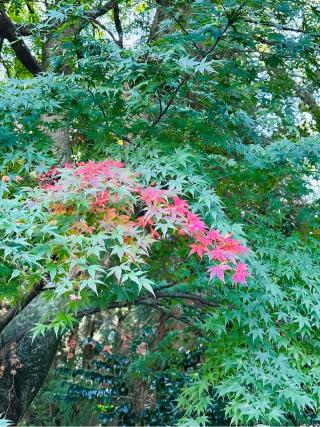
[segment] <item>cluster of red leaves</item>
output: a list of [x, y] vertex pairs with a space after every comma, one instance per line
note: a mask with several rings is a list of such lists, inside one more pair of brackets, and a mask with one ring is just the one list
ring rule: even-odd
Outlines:
[[[85, 162], [81, 162], [77, 164], [78, 168], [74, 171], [74, 175], [82, 177], [82, 182], [84, 186], [90, 185], [93, 187], [97, 186], [100, 182], [102, 177], [105, 181], [105, 179], [112, 179], [119, 178], [119, 169], [124, 168], [124, 164], [120, 162], [111, 160], [105, 160], [107, 161], [97, 162], [90, 161], [86, 163]], [[72, 168], [72, 164], [66, 164], [65, 167], [68, 168]]]
[[[191, 239], [189, 256], [195, 254], [201, 258], [207, 256], [211, 262], [216, 263], [208, 268], [210, 280], [216, 277], [223, 282], [225, 271], [233, 271], [232, 280], [234, 284], [246, 284], [246, 277], [250, 275], [246, 264], [240, 261], [240, 256], [246, 254], [248, 249], [228, 234], [224, 236], [218, 231], [213, 229], [210, 230], [201, 218], [193, 212], [187, 202], [169, 190], [152, 187], [141, 188], [136, 178], [136, 174], [131, 174], [124, 168], [124, 164], [113, 160], [108, 160], [100, 162], [91, 161], [74, 165], [66, 164], [64, 169], [70, 169], [73, 176], [80, 178], [80, 189], [91, 187], [97, 190], [90, 206], [92, 210], [105, 211], [107, 216], [112, 220], [117, 216], [115, 204], [121, 198], [116, 194], [110, 194], [108, 188], [125, 188], [127, 193], [133, 196], [137, 203], [144, 205], [143, 214], [135, 218], [131, 211], [131, 216], [120, 214], [118, 216], [125, 217], [127, 228], [131, 235], [134, 229], [141, 228], [150, 233], [153, 238], [161, 238], [162, 224], [171, 224], [177, 233]], [[50, 172], [40, 179], [40, 184], [45, 190], [63, 191], [64, 184], [62, 179], [57, 179], [57, 172], [55, 168]]]
[[37, 176], [37, 179], [40, 185], [43, 189], [57, 191], [58, 188], [57, 183], [58, 179], [59, 181], [59, 170], [55, 167], [51, 167], [48, 171]]
[[191, 212], [190, 207], [186, 201], [165, 190], [149, 187], [140, 191], [140, 198], [147, 206], [145, 214], [137, 220], [140, 226], [152, 225], [154, 216], [160, 213], [165, 221], [175, 223], [179, 233], [189, 236], [193, 239], [193, 243], [189, 245], [191, 249], [189, 255], [195, 254], [202, 258], [205, 254], [212, 261], [217, 261], [220, 263], [207, 269], [212, 280], [215, 276], [224, 283], [224, 272], [230, 270], [235, 271], [232, 279], [235, 284], [239, 283], [246, 284], [246, 278], [249, 274], [246, 263], [238, 262], [239, 255], [247, 254], [248, 249], [229, 235], [223, 236], [216, 230], [209, 230], [204, 222], [195, 214]]

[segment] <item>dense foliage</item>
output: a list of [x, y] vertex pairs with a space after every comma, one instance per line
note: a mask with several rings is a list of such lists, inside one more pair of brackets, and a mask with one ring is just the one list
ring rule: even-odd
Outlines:
[[[5, 40], [0, 54], [6, 73], [0, 86], [0, 174], [0, 303], [3, 316], [17, 305], [27, 311], [26, 300], [35, 287], [44, 294], [45, 301], [55, 301], [57, 312], [38, 319], [27, 333], [36, 340], [53, 330], [62, 340], [49, 377], [24, 418], [26, 424], [62, 425], [113, 424], [126, 425], [317, 424], [320, 405], [320, 376], [319, 339], [320, 319], [319, 200], [318, 190], [320, 151], [319, 59], [320, 11], [318, 1], [288, 0], [112, 2], [104, 14], [97, 14], [102, 2], [68, 1], [41, 6], [22, 1], [10, 1], [0, 6], [16, 27], [17, 34], [28, 38], [30, 56], [25, 64]], [[17, 377], [24, 364], [11, 355], [11, 363], [3, 363], [0, 374], [10, 368]], [[67, 133], [67, 148], [63, 157], [56, 137]], [[44, 41], [51, 46], [41, 64]], [[0, 24], [0, 36], [9, 40]]]

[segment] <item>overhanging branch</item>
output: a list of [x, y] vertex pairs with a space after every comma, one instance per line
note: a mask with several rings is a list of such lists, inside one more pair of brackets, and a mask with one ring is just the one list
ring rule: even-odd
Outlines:
[[[101, 6], [101, 7], [91, 11], [84, 13], [83, 17], [89, 20], [90, 21], [94, 21], [98, 18], [104, 15], [118, 5], [118, 0], [110, 0], [106, 2]], [[20, 35], [25, 36], [29, 36], [33, 34], [33, 31], [37, 28], [36, 24], [24, 24], [20, 25], [16, 25], [16, 30]], [[45, 20], [41, 22], [41, 27], [42, 27], [46, 24], [46, 20]], [[61, 24], [64, 23], [64, 19], [61, 23]], [[49, 30], [52, 28], [48, 28]]]
[[185, 292], [158, 292], [155, 288], [155, 298], [150, 297], [145, 295], [140, 297], [136, 300], [131, 302], [129, 301], [121, 303], [119, 302], [111, 303], [104, 310], [100, 307], [94, 307], [87, 309], [82, 310], [78, 312], [76, 317], [79, 319], [87, 315], [95, 314], [105, 310], [109, 310], [119, 308], [131, 307], [136, 305], [143, 304], [149, 301], [156, 301], [160, 299], [178, 299], [192, 301], [196, 303], [201, 306], [205, 306], [213, 308], [221, 307], [219, 303], [209, 300], [198, 294], [193, 294]]
[[[185, 292], [158, 292], [155, 288], [155, 298], [150, 296], [143, 295], [134, 301], [118, 302], [111, 303], [104, 309], [98, 306], [82, 310], [76, 314], [76, 318], [80, 319], [85, 316], [92, 315], [104, 311], [120, 308], [131, 307], [140, 305], [159, 306], [158, 301], [161, 299], [168, 299], [174, 300], [178, 299], [190, 301], [195, 303], [199, 306], [214, 308], [220, 307], [220, 304], [216, 302], [208, 300], [199, 294], [193, 294]], [[31, 328], [25, 328], [20, 330], [17, 334], [8, 341], [4, 342], [0, 341], [0, 361], [4, 358], [9, 349], [12, 342], [18, 342], [30, 332]], [[50, 320], [43, 323], [46, 324], [50, 324]], [[167, 286], [174, 286], [174, 284], [170, 285]]]
[[37, 75], [43, 71], [42, 67], [34, 57], [28, 47], [22, 39], [18, 37], [15, 25], [11, 21], [2, 8], [0, 8], [0, 36], [8, 40], [11, 47], [20, 61], [33, 75]]
[[118, 0], [110, 0], [106, 2], [99, 8], [97, 8], [97, 9], [87, 13], [86, 14], [85, 16], [90, 19], [95, 19], [105, 14], [111, 10], [118, 4]]

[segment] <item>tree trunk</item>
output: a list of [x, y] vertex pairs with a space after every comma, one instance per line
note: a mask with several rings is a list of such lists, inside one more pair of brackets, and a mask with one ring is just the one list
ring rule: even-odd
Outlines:
[[315, 97], [312, 88], [298, 88], [297, 91], [298, 96], [299, 96], [310, 112], [311, 113], [316, 125], [317, 130], [319, 130], [320, 128], [320, 106]]
[[[54, 130], [50, 130], [46, 129], [46, 134], [51, 138], [53, 145], [53, 150], [55, 157], [57, 160], [59, 165], [63, 165], [67, 162], [70, 162], [72, 153], [70, 142], [70, 132], [68, 127], [64, 126]], [[63, 121], [63, 117], [60, 115], [53, 115], [51, 116], [47, 115], [43, 115], [42, 118], [43, 127], [46, 128], [46, 124], [51, 124], [55, 122]]]
[[[62, 165], [67, 162], [70, 162], [72, 153], [70, 142], [70, 128], [66, 125], [64, 125], [54, 130], [47, 130], [46, 132], [49, 137], [51, 137], [53, 144], [53, 151], [59, 165]], [[62, 53], [61, 46], [65, 40], [76, 35], [77, 31], [79, 31], [79, 26], [67, 26], [64, 30], [57, 34], [52, 34], [47, 41], [42, 47], [42, 59], [44, 67], [47, 68], [50, 66], [50, 58], [54, 55], [61, 55]], [[42, 121], [45, 129], [47, 124], [51, 124], [55, 122], [64, 122], [64, 118], [63, 115], [48, 115], [46, 114], [42, 116]], [[62, 63], [56, 71], [64, 74], [68, 74], [72, 71], [68, 64]]]
[[32, 332], [30, 332], [35, 323], [41, 322], [44, 317], [55, 313], [58, 309], [56, 300], [48, 302], [44, 300], [43, 295], [39, 295], [16, 316], [4, 329], [1, 334], [0, 360], [4, 368], [3, 374], [0, 380], [0, 413], [8, 419], [16, 423], [21, 419], [30, 404], [42, 385], [54, 358], [60, 339], [53, 331], [47, 332], [44, 336], [38, 335], [32, 342]]
[[[20, 312], [14, 317], [1, 332], [0, 339], [0, 414], [6, 418], [16, 423], [21, 419], [42, 385], [46, 377], [56, 353], [60, 338], [52, 331], [36, 337], [33, 341], [31, 329], [34, 325], [41, 322], [43, 318], [58, 311], [57, 301], [45, 301], [42, 295], [38, 295]], [[63, 115], [48, 115], [44, 114], [42, 118], [44, 130], [52, 140], [54, 153], [59, 165], [63, 165], [66, 162], [70, 162], [72, 153], [70, 144], [69, 131], [68, 127], [64, 125], [56, 129], [47, 129], [55, 122], [63, 123]], [[59, 37], [52, 37], [45, 50], [47, 59], [51, 50], [60, 48], [58, 44], [62, 42], [63, 38], [70, 35], [70, 29], [66, 29]], [[65, 73], [69, 71], [67, 66], [59, 70]]]
[[158, 0], [156, 1], [157, 5], [155, 13], [148, 38], [149, 42], [152, 42], [156, 40], [161, 37], [160, 26], [163, 21], [168, 18], [168, 14], [166, 13], [165, 8], [169, 6], [169, 0]]

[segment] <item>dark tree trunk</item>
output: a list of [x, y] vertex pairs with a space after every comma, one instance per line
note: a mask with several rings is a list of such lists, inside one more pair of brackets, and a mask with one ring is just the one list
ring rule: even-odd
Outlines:
[[5, 39], [9, 41], [11, 46], [17, 57], [24, 66], [34, 75], [35, 75], [43, 71], [42, 67], [34, 57], [25, 42], [21, 39], [17, 33], [14, 24], [10, 20], [1, 6], [0, 8], [0, 36]]
[[54, 358], [60, 339], [53, 331], [47, 333], [43, 336], [39, 335], [32, 342], [32, 332], [30, 332], [35, 323], [40, 322], [44, 317], [54, 313], [58, 310], [56, 301], [46, 302], [41, 294], [39, 295], [16, 316], [4, 329], [1, 334], [0, 362], [4, 367], [3, 375], [0, 381], [0, 412], [7, 418], [16, 423], [21, 419], [30, 404], [42, 385]]
[[165, 10], [165, 8], [169, 6], [169, 0], [158, 0], [156, 1], [157, 5], [156, 10], [150, 30], [149, 37], [148, 36], [149, 42], [152, 42], [156, 40], [161, 37], [160, 27], [162, 22], [169, 17]]

